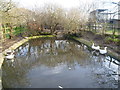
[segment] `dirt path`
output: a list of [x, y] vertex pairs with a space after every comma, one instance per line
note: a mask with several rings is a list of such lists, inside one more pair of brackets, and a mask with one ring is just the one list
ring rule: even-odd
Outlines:
[[19, 41], [23, 39], [22, 37], [13, 37], [15, 38], [4, 40], [6, 41], [2, 42], [1, 42], [0, 46], [1, 44], [0, 49], [0, 53], [4, 51], [6, 49], [13, 45], [13, 44], [18, 42]]

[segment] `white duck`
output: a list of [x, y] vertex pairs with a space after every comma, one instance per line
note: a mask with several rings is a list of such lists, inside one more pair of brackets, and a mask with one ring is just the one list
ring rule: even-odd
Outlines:
[[63, 87], [59, 85], [58, 87], [61, 89], [63, 89]]
[[10, 60], [14, 59], [15, 56], [14, 53], [10, 53], [12, 54], [7, 54], [7, 56], [5, 56], [5, 58]]
[[106, 47], [102, 50], [103, 49], [99, 49], [100, 54], [106, 54], [107, 52], [107, 47]]
[[26, 39], [28, 39], [28, 37], [23, 37]]
[[92, 49], [97, 50], [101, 49], [100, 48], [100, 46], [95, 46], [93, 42]]
[[7, 52], [6, 50], [6, 55], [11, 55], [9, 54], [16, 52], [13, 50], [8, 50]]
[[12, 53], [12, 50], [8, 50], [8, 51], [5, 52], [7, 53]]

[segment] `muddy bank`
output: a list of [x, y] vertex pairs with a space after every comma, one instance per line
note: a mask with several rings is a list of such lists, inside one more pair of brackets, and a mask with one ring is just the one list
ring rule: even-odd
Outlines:
[[71, 37], [71, 35], [68, 37], [67, 38], [71, 39], [78, 42], [82, 43], [86, 45], [90, 48], [91, 48], [93, 42], [96, 44], [94, 45], [98, 45], [102, 48], [104, 48], [106, 46], [108, 47], [107, 51], [108, 50], [107, 56], [108, 55], [120, 61], [120, 51], [119, 53], [120, 49], [119, 51], [119, 46], [118, 46], [114, 44], [109, 44], [105, 43], [105, 40], [104, 39], [106, 38], [101, 36], [103, 35], [99, 35], [99, 36], [92, 33], [89, 33], [85, 35], [85, 33], [86, 33], [88, 32], [84, 32], [84, 36], [80, 35], [82, 36], [77, 37], [73, 35]]
[[[95, 34], [92, 32], [86, 31], [81, 33], [81, 38], [87, 40], [91, 42], [93, 42], [102, 47], [105, 47], [106, 46], [111, 50], [119, 54], [120, 54], [120, 43], [112, 42], [113, 41], [108, 41], [107, 39], [112, 37], [112, 35], [104, 34], [106, 35]], [[120, 39], [120, 36], [117, 38]]]

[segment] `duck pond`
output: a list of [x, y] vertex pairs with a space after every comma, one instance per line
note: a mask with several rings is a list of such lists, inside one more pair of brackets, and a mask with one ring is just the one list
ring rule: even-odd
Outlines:
[[15, 56], [14, 60], [4, 60], [4, 62], [2, 66], [2, 84], [3, 88], [118, 88], [119, 86], [119, 81], [118, 83], [119, 77], [119, 68], [120, 62], [117, 60], [109, 56], [105, 55], [100, 55], [99, 52], [95, 52], [83, 44], [70, 40], [55, 39], [51, 38], [52, 39], [43, 38], [41, 39], [34, 39], [24, 44], [15, 50]]

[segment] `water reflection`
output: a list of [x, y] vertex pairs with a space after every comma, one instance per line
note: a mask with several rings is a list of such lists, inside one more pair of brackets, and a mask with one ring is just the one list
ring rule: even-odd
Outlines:
[[24, 87], [53, 88], [58, 88], [59, 85], [61, 85], [65, 88], [102, 88], [117, 88], [118, 86], [118, 65], [120, 65], [120, 63], [116, 60], [108, 56], [97, 55], [88, 50], [87, 46], [86, 46], [82, 44], [81, 45], [71, 41], [65, 40], [57, 40], [53, 39], [49, 40], [45, 39], [36, 39], [31, 41], [27, 43], [16, 49], [16, 57], [14, 61], [15, 62], [8, 61], [4, 61], [4, 63], [2, 67], [3, 71], [3, 76], [2, 78], [4, 87], [10, 87], [14, 88], [19, 87]]

